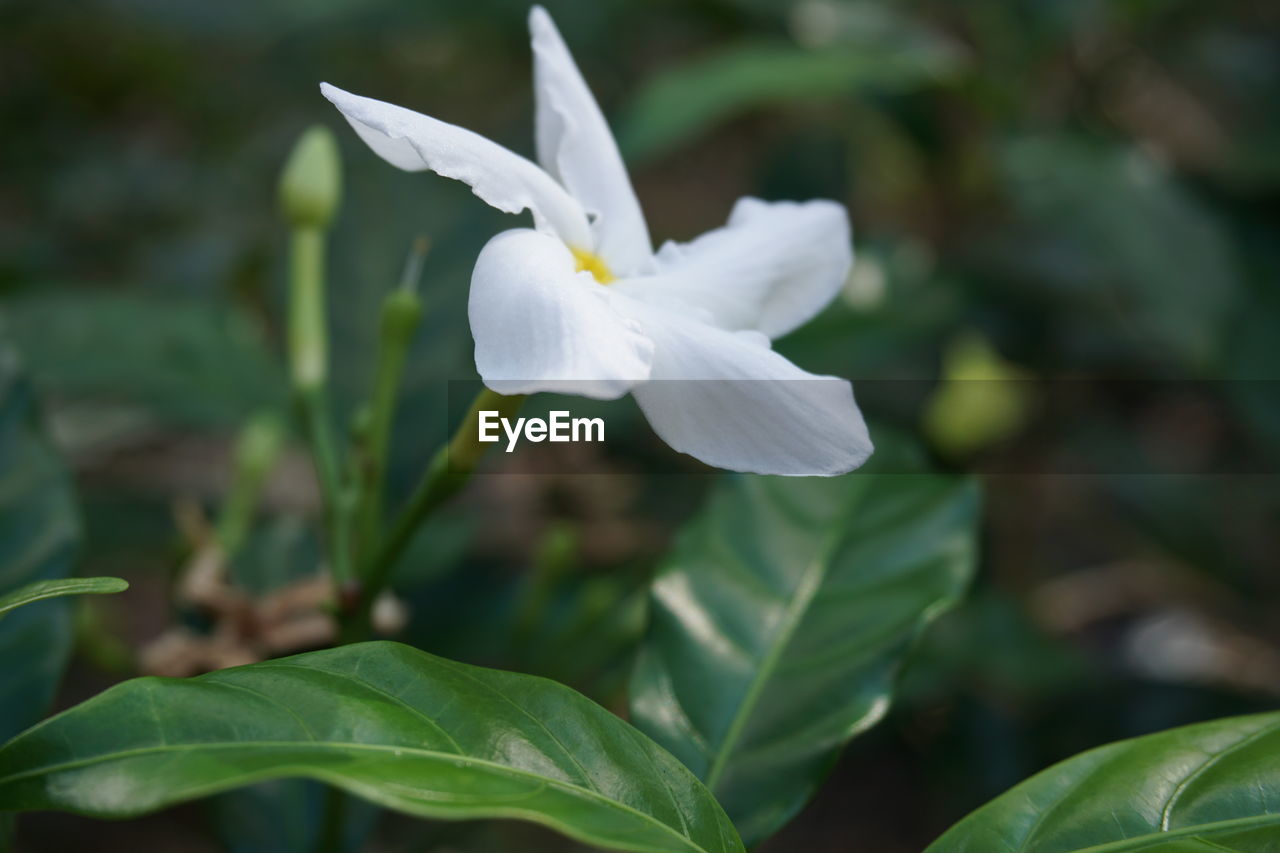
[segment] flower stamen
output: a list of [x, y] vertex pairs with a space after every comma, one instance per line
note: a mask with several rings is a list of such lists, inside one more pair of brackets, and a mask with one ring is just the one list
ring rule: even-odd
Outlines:
[[603, 285], [607, 285], [616, 280], [609, 267], [601, 257], [592, 252], [586, 250], [570, 247], [576, 262], [575, 272], [589, 271], [597, 282]]

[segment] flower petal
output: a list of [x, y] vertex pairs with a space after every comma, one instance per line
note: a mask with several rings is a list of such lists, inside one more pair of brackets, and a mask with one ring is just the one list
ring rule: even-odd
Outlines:
[[468, 184], [477, 196], [499, 210], [515, 214], [529, 208], [539, 230], [553, 232], [572, 245], [594, 249], [594, 241], [584, 210], [564, 188], [534, 163], [475, 133], [392, 104], [352, 94], [322, 82], [320, 91], [340, 110], [363, 140], [379, 155], [396, 167], [411, 171], [427, 170]]
[[645, 220], [615, 141], [605, 119], [549, 14], [537, 5], [528, 14], [534, 55], [537, 145], [539, 162], [595, 217], [591, 224], [597, 237], [596, 252], [604, 258], [616, 274], [625, 276], [653, 271], [651, 242]]
[[743, 472], [797, 476], [829, 476], [847, 472], [863, 464], [874, 448], [848, 381], [807, 373], [770, 349], [766, 338], [758, 332], [727, 330], [652, 306], [631, 302], [619, 308], [637, 320], [656, 345], [650, 381], [634, 387], [633, 394], [656, 433], [671, 447], [713, 466]]
[[618, 298], [586, 272], [575, 272], [575, 259], [563, 242], [526, 228], [503, 232], [490, 240], [480, 254], [473, 273], [469, 299], [469, 312], [477, 370], [489, 388], [505, 395], [549, 391], [614, 400], [649, 376], [654, 346], [634, 321], [624, 318], [613, 307]]
[[753, 329], [775, 339], [811, 319], [833, 298], [848, 275], [853, 259], [848, 218], [843, 206], [832, 201], [768, 202], [749, 197], [738, 200], [725, 227], [711, 231], [686, 244], [666, 243], [657, 255], [658, 275], [626, 282], [622, 289], [639, 300], [700, 310], [714, 324], [730, 330]]

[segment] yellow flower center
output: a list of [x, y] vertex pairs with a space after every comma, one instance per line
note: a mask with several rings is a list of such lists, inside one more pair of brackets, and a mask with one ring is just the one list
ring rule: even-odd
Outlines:
[[601, 257], [589, 251], [571, 247], [570, 248], [576, 262], [575, 272], [588, 271], [601, 284], [606, 285], [616, 280], [608, 266]]

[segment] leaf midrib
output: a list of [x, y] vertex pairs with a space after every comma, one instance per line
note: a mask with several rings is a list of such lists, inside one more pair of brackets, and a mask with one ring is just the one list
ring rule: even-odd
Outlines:
[[1070, 851], [1063, 853], [1115, 853], [1127, 850], [1140, 850], [1143, 845], [1191, 837], [1198, 835], [1254, 826], [1261, 826], [1271, 823], [1280, 824], [1280, 813], [1265, 814], [1195, 825], [1181, 828], [1177, 830], [1153, 832]]
[[[706, 785], [714, 792], [729, 762], [732, 753], [766, 685], [773, 677], [781, 659], [792, 640], [803, 616], [819, 593], [830, 569], [832, 560], [847, 531], [838, 526], [823, 541], [793, 592], [793, 599], [786, 608], [781, 628], [771, 644], [739, 705], [720, 745], [714, 752], [712, 763], [705, 778]], [[833, 513], [832, 518], [843, 517], [844, 512], [857, 505], [863, 497], [860, 492], [849, 496], [841, 510]]]
[[840, 532], [836, 531], [829, 536], [804, 572], [794, 591], [792, 600], [786, 609], [780, 629], [751, 682], [714, 757], [706, 778], [706, 784], [713, 792], [721, 777], [766, 684], [771, 680], [779, 662], [799, 626], [801, 619], [822, 586], [833, 551], [840, 538]]
[[[1158, 833], [1176, 832], [1166, 829], [1172, 807], [1189, 784], [1224, 757], [1264, 736], [1274, 733], [1280, 724], [1273, 723], [1269, 725], [1263, 725], [1213, 754], [1180, 781], [1173, 793], [1168, 797], [1161, 811], [1161, 823]], [[1123, 763], [1130, 760], [1131, 743], [1122, 742], [1099, 747], [1095, 754], [1106, 753], [1107, 759], [1093, 766], [1081, 777], [1077, 778], [1071, 786], [1074, 792], [1084, 786], [1085, 781], [1111, 769], [1117, 760]], [[1062, 796], [1039, 814], [1030, 829], [1019, 843], [1019, 851], [1027, 851], [1051, 816], [1057, 813], [1068, 801], [1068, 796]], [[1131, 839], [1121, 839], [1114, 842], [1105, 842], [1109, 845], [1126, 842]]]
[[0, 778], [0, 787], [30, 777], [72, 770], [100, 763], [174, 751], [233, 749], [284, 748], [305, 750], [349, 750], [391, 753], [409, 753], [455, 765], [462, 762], [503, 775], [530, 779], [585, 799], [597, 801], [613, 809], [659, 827], [691, 850], [708, 853], [706, 849], [661, 820], [590, 789], [495, 762], [462, 754], [441, 752], [414, 747], [332, 741], [254, 741], [204, 742], [196, 744], [173, 744], [119, 751], [86, 759], [47, 765]]

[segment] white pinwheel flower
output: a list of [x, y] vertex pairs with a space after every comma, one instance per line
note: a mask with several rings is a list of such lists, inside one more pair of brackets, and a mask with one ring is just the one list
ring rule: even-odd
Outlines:
[[684, 244], [668, 242], [655, 254], [639, 203], [609, 127], [548, 13], [534, 6], [529, 17], [535, 65], [537, 165], [480, 135], [409, 110], [322, 84], [322, 91], [375, 153], [402, 170], [427, 170], [464, 182], [485, 202], [509, 214], [530, 210], [535, 225], [497, 234], [482, 250], [472, 276], [468, 308], [478, 371], [488, 388], [507, 395], [551, 391], [611, 400], [631, 392], [656, 433], [670, 446], [714, 466], [745, 472], [788, 475], [835, 475], [857, 468], [873, 449], [848, 381], [807, 373], [773, 351], [769, 342], [808, 321], [836, 295], [853, 261], [848, 217], [842, 205], [822, 200], [799, 203], [740, 199], [725, 225]]

